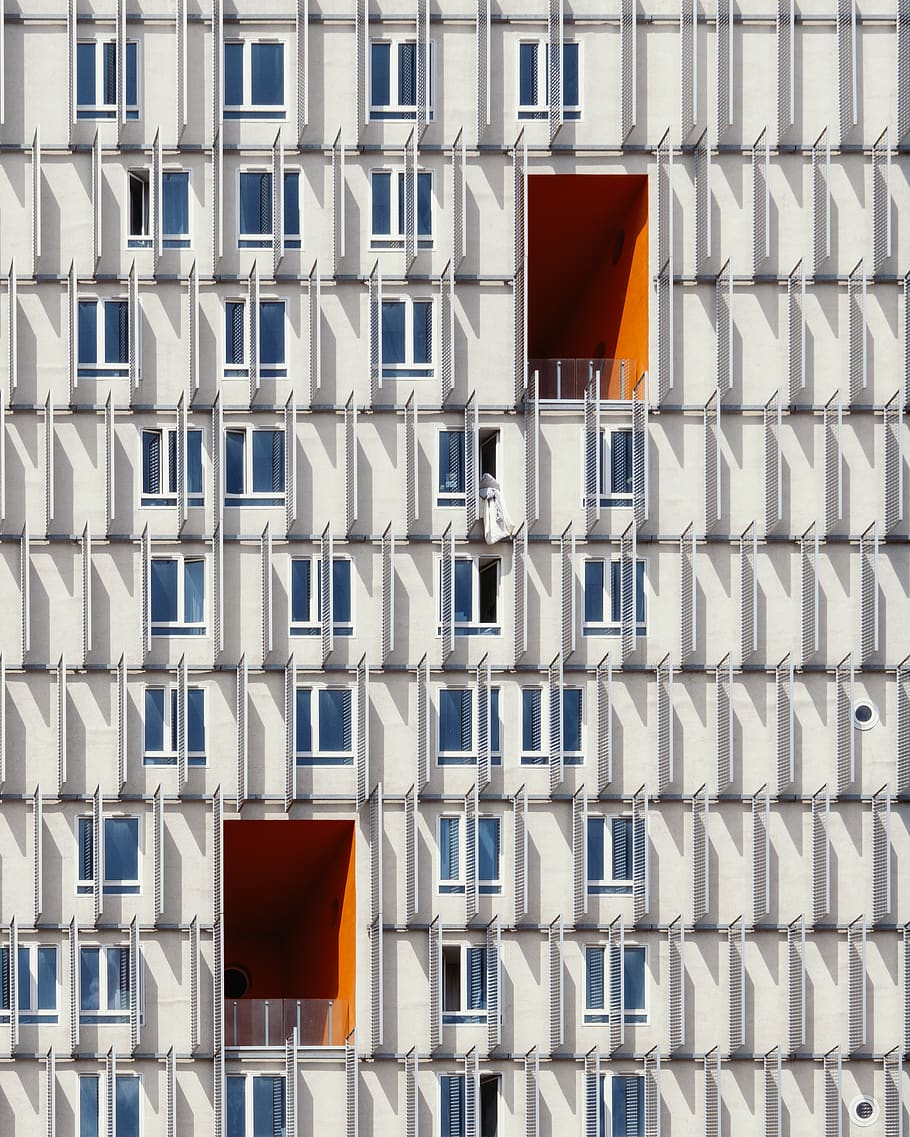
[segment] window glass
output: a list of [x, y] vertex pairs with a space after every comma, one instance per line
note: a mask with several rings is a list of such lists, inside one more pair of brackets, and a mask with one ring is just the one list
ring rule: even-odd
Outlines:
[[285, 360], [285, 304], [281, 301], [262, 301], [259, 308], [259, 363], [264, 366], [282, 364]]
[[129, 992], [129, 948], [106, 948], [107, 981], [107, 1004], [109, 1010], [128, 1010], [130, 1005]]
[[342, 689], [320, 689], [318, 693], [319, 707], [319, 750], [325, 752], [348, 753], [351, 749], [350, 708], [350, 692]]
[[134, 1076], [116, 1076], [116, 1137], [139, 1137], [139, 1078]]
[[[603, 623], [604, 593], [604, 562], [599, 560], [587, 560], [584, 564], [584, 619], [586, 623]], [[618, 602], [614, 601], [614, 608]]]
[[[127, 42], [126, 47], [126, 88], [125, 93], [127, 107], [135, 107], [138, 103], [138, 45], [134, 42]], [[116, 46], [113, 53], [116, 59]]]
[[522, 691], [522, 749], [527, 752], [538, 752], [541, 748], [541, 692], [539, 688], [527, 688]]
[[284, 492], [284, 439], [282, 431], [255, 430], [252, 435], [253, 487], [253, 493]]
[[405, 349], [405, 306], [403, 302], [397, 301], [389, 302], [382, 302], [382, 364], [395, 364], [404, 363], [406, 358]]
[[594, 881], [600, 881], [605, 879], [604, 850], [604, 819], [600, 817], [589, 817], [587, 824], [587, 869], [588, 879]]
[[578, 57], [578, 44], [574, 42], [565, 42], [563, 46], [562, 71], [562, 86], [563, 106], [568, 107], [576, 107], [579, 103], [579, 80]]
[[490, 750], [493, 755], [501, 754], [501, 737], [499, 700], [500, 688], [490, 688], [490, 713], [489, 734]]
[[569, 752], [577, 752], [581, 750], [582, 690], [574, 687], [563, 691], [563, 750]]
[[187, 484], [186, 489], [189, 494], [202, 494], [203, 490], [202, 477], [202, 432], [198, 430], [188, 430], [187, 434], [186, 457], [186, 474]]
[[283, 216], [285, 237], [300, 237], [299, 180], [299, 174], [294, 172], [284, 174], [284, 211]]
[[520, 74], [519, 83], [519, 101], [521, 106], [536, 106], [538, 102], [537, 67], [538, 45], [534, 43], [521, 43], [519, 49], [519, 70]]
[[614, 493], [631, 494], [633, 490], [632, 469], [632, 432], [628, 430], [618, 430], [611, 433], [610, 440], [610, 491]]
[[57, 1005], [57, 949], [53, 947], [38, 947], [37, 952], [37, 1011], [55, 1010]]
[[158, 558], [151, 561], [151, 617], [153, 622], [177, 622], [177, 580], [178, 564], [176, 560]]
[[80, 301], [78, 305], [78, 364], [93, 364], [97, 362], [97, 303], [93, 301]]
[[104, 877], [107, 882], [134, 881], [138, 879], [138, 818], [105, 818], [104, 823]]
[[459, 847], [460, 819], [456, 817], [442, 817], [440, 821], [440, 878], [444, 880], [457, 881], [460, 877]]
[[105, 353], [105, 363], [127, 363], [129, 359], [128, 336], [128, 304], [124, 301], [107, 301], [104, 305]]
[[478, 879], [482, 881], [497, 881], [499, 877], [499, 859], [500, 855], [499, 844], [500, 829], [498, 818], [480, 818], [478, 828]]
[[633, 874], [632, 837], [632, 818], [613, 818], [611, 824], [612, 856], [612, 876], [615, 881], [631, 881]]
[[145, 689], [145, 752], [161, 752], [164, 748], [164, 690], [160, 688], [150, 688]]
[[80, 1009], [84, 1011], [95, 1011], [100, 1010], [99, 968], [100, 964], [100, 948], [82, 948], [80, 952]]
[[251, 94], [252, 104], [268, 106], [284, 104], [283, 56], [283, 45], [276, 43], [252, 43], [251, 48]]
[[224, 97], [225, 105], [235, 106], [243, 103], [243, 43], [232, 42], [224, 45], [224, 85], [225, 93]]
[[272, 173], [252, 172], [240, 172], [240, 183], [239, 224], [241, 234], [270, 234], [272, 229]]
[[333, 611], [332, 616], [333, 622], [342, 623], [350, 623], [352, 617], [351, 608], [351, 562], [345, 559], [334, 559], [332, 565], [332, 574], [333, 594], [332, 601]]
[[90, 107], [96, 105], [96, 68], [95, 59], [96, 43], [78, 43], [76, 51], [77, 76], [76, 85], [76, 95], [77, 105]]
[[454, 561], [454, 622], [459, 623], [470, 623], [473, 619], [473, 592], [474, 563], [469, 560], [458, 559]]
[[470, 751], [472, 738], [471, 691], [464, 689], [442, 689], [440, 693], [439, 713], [440, 717], [440, 751]]
[[245, 1137], [245, 1076], [227, 1076], [226, 1081], [226, 1137]]
[[398, 44], [399, 92], [399, 103], [403, 106], [416, 106], [417, 79], [416, 74], [416, 42], [403, 42]]
[[229, 494], [243, 494], [245, 487], [245, 445], [246, 435], [245, 431], [228, 430], [225, 434], [225, 491]]
[[612, 1076], [612, 1137], [641, 1137], [643, 1114], [643, 1079], [637, 1076]]
[[296, 693], [296, 752], [305, 754], [312, 752], [311, 690], [307, 689], [298, 689]]
[[588, 946], [585, 954], [586, 962], [586, 1008], [590, 1010], [604, 1010], [604, 957], [605, 953], [603, 947], [592, 947]]
[[242, 365], [244, 361], [244, 302], [233, 301], [226, 304], [226, 343], [225, 358], [228, 365]]
[[624, 1006], [626, 1010], [641, 1011], [645, 1010], [645, 947], [627, 946], [624, 950], [623, 958]]
[[372, 42], [371, 47], [371, 105], [376, 106], [387, 106], [391, 103], [390, 94], [390, 62], [391, 44], [387, 42]]
[[374, 171], [372, 175], [372, 232], [376, 235], [391, 236], [391, 173], [386, 171]]
[[467, 1010], [484, 1010], [486, 1006], [486, 949], [481, 947], [471, 947], [466, 950], [467, 961]]
[[116, 57], [116, 44], [112, 42], [104, 42], [102, 46], [102, 66], [103, 102], [107, 105], [112, 105], [116, 103], [117, 80]]
[[307, 559], [296, 559], [291, 561], [291, 621], [297, 623], [308, 622], [310, 618], [311, 604], [311, 562]]
[[441, 1098], [442, 1114], [441, 1137], [463, 1137], [464, 1131], [464, 1083], [462, 1075], [442, 1075], [441, 1080]]
[[205, 707], [204, 688], [190, 688], [187, 692], [187, 745], [190, 753], [205, 753]]
[[189, 232], [188, 213], [188, 197], [189, 175], [184, 171], [165, 171], [162, 175], [163, 209], [162, 214], [162, 227], [164, 235], [182, 235]]
[[439, 431], [439, 492], [464, 494], [465, 490], [465, 440], [463, 431]]
[[414, 363], [430, 363], [432, 355], [432, 304], [426, 300], [413, 303], [413, 329]]
[[79, 1137], [99, 1137], [99, 1079], [95, 1076], [89, 1076], [81, 1075], [79, 1079]]
[[204, 601], [204, 573], [205, 565], [203, 560], [184, 561], [184, 605], [185, 611], [184, 618], [186, 623], [201, 623], [203, 619]]
[[417, 236], [428, 237], [432, 235], [432, 175], [428, 172], [419, 172], [417, 180]]

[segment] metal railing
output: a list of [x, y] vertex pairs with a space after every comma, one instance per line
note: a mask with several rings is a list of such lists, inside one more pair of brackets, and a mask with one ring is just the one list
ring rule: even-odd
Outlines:
[[538, 395], [541, 400], [583, 400], [587, 386], [593, 376], [600, 372], [601, 399], [629, 400], [638, 379], [636, 363], [631, 359], [585, 358], [533, 358], [528, 360], [528, 375], [538, 374]]
[[225, 999], [224, 1029], [226, 1047], [282, 1047], [296, 1026], [299, 1044], [305, 1046], [343, 1046], [347, 1030], [348, 1005], [346, 1000], [286, 999], [243, 999]]

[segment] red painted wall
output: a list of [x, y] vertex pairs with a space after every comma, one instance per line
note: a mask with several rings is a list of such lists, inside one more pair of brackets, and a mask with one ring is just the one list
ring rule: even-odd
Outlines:
[[636, 377], [648, 367], [648, 214], [647, 177], [639, 175], [538, 174], [528, 176], [528, 358], [632, 358]]

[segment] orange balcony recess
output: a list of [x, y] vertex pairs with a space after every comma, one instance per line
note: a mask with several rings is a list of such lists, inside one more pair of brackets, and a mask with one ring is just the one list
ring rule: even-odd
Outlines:
[[591, 374], [601, 373], [601, 398], [627, 399], [648, 365], [648, 193], [646, 176], [614, 174], [537, 174], [528, 176], [528, 282], [527, 323], [529, 376], [537, 371], [541, 399], [582, 399]]
[[296, 1026], [302, 1046], [340, 1046], [354, 1025], [355, 989], [355, 919], [354, 822], [344, 821], [236, 820], [224, 826], [225, 1000], [225, 1044], [230, 1047], [282, 1047]]

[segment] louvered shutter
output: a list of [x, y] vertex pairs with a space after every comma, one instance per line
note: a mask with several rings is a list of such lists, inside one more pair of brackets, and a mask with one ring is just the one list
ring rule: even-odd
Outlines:
[[624, 920], [620, 914], [609, 926], [607, 950], [609, 954], [609, 1042], [611, 1054], [625, 1046], [625, 1005], [624, 972], [625, 936]]
[[715, 281], [715, 332], [716, 354], [716, 390], [719, 401], [733, 388], [733, 324], [732, 313], [733, 291], [733, 277], [728, 260], [717, 275]]
[[682, 917], [678, 916], [668, 927], [668, 1035], [669, 1047], [671, 1051], [679, 1049], [685, 1044], [686, 1036], [685, 977], [684, 951], [685, 933]]
[[788, 1013], [788, 1039], [789, 1049], [792, 1054], [806, 1044], [806, 1008], [805, 1004], [806, 988], [805, 946], [806, 938], [804, 917], [800, 916], [789, 924], [787, 928]]
[[720, 488], [720, 399], [716, 390], [707, 401], [704, 408], [704, 432], [705, 527], [708, 532], [721, 519]]
[[417, 729], [417, 793], [421, 791], [429, 779], [429, 753], [430, 749], [429, 730], [429, 665], [425, 654], [417, 665], [416, 674]]
[[413, 532], [415, 524], [419, 517], [419, 472], [418, 461], [419, 457], [418, 440], [418, 413], [415, 394], [412, 390], [405, 405], [404, 412], [405, 446], [405, 485], [407, 532], [409, 535]]
[[763, 1056], [764, 1133], [764, 1137], [781, 1137], [782, 1108], [781, 1085], [781, 1055], [779, 1047], [775, 1047]]
[[609, 653], [597, 665], [596, 675], [597, 707], [596, 711], [597, 721], [597, 794], [602, 794], [612, 782], [612, 660]]
[[753, 924], [770, 915], [770, 793], [766, 784], [754, 794], [751, 800], [752, 824], [752, 872], [753, 894]]
[[649, 890], [649, 847], [648, 824], [648, 797], [646, 789], [643, 785], [632, 797], [632, 864], [634, 921], [640, 923], [648, 911], [650, 903]]
[[528, 803], [526, 786], [522, 786], [513, 798], [514, 842], [514, 916], [516, 923], [527, 915], [528, 907], [527, 858], [528, 856], [528, 832], [527, 825]]
[[450, 522], [440, 540], [440, 613], [441, 635], [441, 661], [443, 666], [454, 648], [454, 538]]
[[710, 882], [709, 795], [706, 783], [692, 796], [692, 889], [693, 923], [703, 919], [708, 914], [710, 895]]
[[474, 919], [477, 913], [478, 897], [477, 836], [478, 818], [478, 804], [477, 787], [476, 782], [465, 795], [463, 818], [464, 840], [465, 924]]
[[527, 212], [527, 146], [521, 133], [512, 150], [514, 227], [513, 233], [514, 263], [513, 286], [514, 389], [515, 401], [519, 403], [527, 386]]
[[441, 1045], [442, 966], [441, 928], [438, 917], [434, 917], [428, 928], [428, 949], [429, 953], [428, 966], [429, 996], [429, 1046], [431, 1051], [436, 1049]]
[[563, 923], [560, 915], [548, 927], [549, 985], [549, 1035], [550, 1051], [556, 1050], [564, 1044], [564, 998]]
[[795, 781], [794, 712], [794, 666], [788, 654], [775, 668], [777, 789], [780, 794]]
[[620, 18], [620, 71], [621, 139], [625, 140], [636, 125], [637, 81], [637, 47], [636, 38], [637, 6], [634, 0], [622, 0]]
[[[801, 259], [794, 267], [787, 279], [788, 377], [789, 403], [796, 403], [800, 394], [806, 385], [806, 288], [805, 273]], [[782, 4], [789, 0], [780, 0]]]
[[588, 911], [587, 884], [587, 848], [588, 802], [586, 790], [582, 784], [572, 797], [572, 828], [574, 920], [577, 924]]
[[486, 994], [487, 1018], [487, 1047], [489, 1053], [495, 1050], [501, 1043], [501, 968], [500, 960], [501, 946], [501, 934], [499, 917], [495, 915], [486, 928], [486, 937], [485, 950], [486, 954], [485, 965], [487, 989]]
[[[705, 129], [695, 147], [695, 252], [697, 273], [703, 273], [707, 262], [712, 257], [712, 241], [711, 148], [708, 131]], [[717, 23], [717, 32], [719, 38], [722, 33], [723, 14], [718, 10]], [[693, 22], [693, 32], [697, 25]], [[688, 11], [694, 10], [695, 4]], [[718, 114], [724, 113], [719, 109]]]
[[716, 704], [715, 716], [716, 730], [716, 772], [718, 792], [729, 785], [733, 777], [733, 672], [731, 659], [729, 654], [715, 667], [715, 682]]
[[675, 771], [674, 753], [673, 668], [668, 654], [657, 666], [655, 674], [656, 684], [657, 718], [657, 756], [658, 790], [662, 793], [674, 780]]
[[761, 132], [751, 148], [752, 182], [752, 227], [753, 249], [753, 276], [757, 275], [764, 262], [771, 256], [769, 223], [770, 203], [769, 172], [770, 158], [768, 137], [766, 127]]
[[889, 915], [892, 906], [891, 899], [891, 795], [888, 786], [884, 786], [872, 797], [872, 902], [874, 922], [882, 921]]
[[842, 794], [855, 778], [855, 743], [852, 722], [852, 711], [854, 700], [854, 669], [852, 653], [838, 663], [835, 670], [835, 747], [837, 792]]
[[746, 976], [745, 969], [745, 928], [742, 917], [738, 917], [727, 929], [728, 959], [728, 990], [729, 1006], [728, 1013], [729, 1035], [729, 1049], [734, 1052], [745, 1045], [745, 1027], [744, 1016]]

